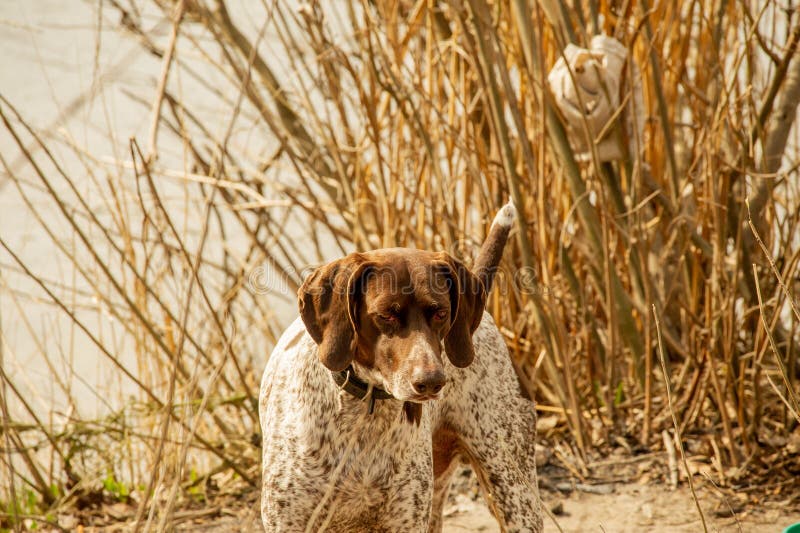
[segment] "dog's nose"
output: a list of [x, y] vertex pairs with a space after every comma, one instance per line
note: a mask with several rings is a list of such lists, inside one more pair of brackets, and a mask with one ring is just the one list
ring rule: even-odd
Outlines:
[[415, 373], [412, 385], [416, 393], [421, 394], [436, 394], [442, 389], [445, 384], [446, 380], [444, 372], [440, 369], [433, 371], [422, 371]]

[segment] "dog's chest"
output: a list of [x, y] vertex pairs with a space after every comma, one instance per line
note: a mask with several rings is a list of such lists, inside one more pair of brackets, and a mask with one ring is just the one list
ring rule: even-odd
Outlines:
[[315, 470], [318, 485], [326, 488], [330, 486], [336, 501], [333, 514], [333, 523], [343, 527], [334, 529], [354, 531], [359, 529], [359, 524], [379, 524], [388, 512], [404, 505], [413, 497], [408, 483], [415, 478], [432, 479], [432, 465], [429, 417], [423, 416], [419, 426], [400, 421], [400, 413], [389, 409], [388, 405], [378, 403], [374, 414], [363, 415], [361, 409], [351, 410], [346, 405], [318, 430], [322, 440], [311, 448], [324, 448], [320, 456], [327, 464]]
[[[429, 417], [424, 416], [419, 425], [409, 423], [402, 420], [402, 415], [396, 408], [378, 403], [373, 414], [363, 414], [362, 409], [352, 410], [346, 407], [337, 412], [328, 428], [333, 431], [332, 442], [332, 455], [337, 464], [343, 464], [341, 489], [347, 492], [359, 493], [374, 491], [377, 487], [386, 488], [394, 486], [397, 481], [396, 476], [401, 475], [414, 465], [430, 454], [430, 426]], [[341, 432], [339, 428], [348, 428]]]

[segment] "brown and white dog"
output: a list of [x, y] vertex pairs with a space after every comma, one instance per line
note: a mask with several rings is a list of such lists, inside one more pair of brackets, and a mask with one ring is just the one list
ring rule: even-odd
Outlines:
[[542, 520], [534, 459], [535, 413], [533, 404], [523, 397], [504, 342], [490, 315], [484, 312], [485, 299], [515, 216], [510, 203], [499, 212], [477, 259], [475, 274], [448, 254], [399, 248], [352, 254], [317, 269], [298, 290], [300, 316], [281, 337], [270, 358], [262, 381], [259, 406], [263, 441], [262, 521], [267, 531], [413, 532], [442, 531], [442, 511], [453, 472], [460, 460], [469, 461], [476, 473], [488, 504], [504, 531], [542, 531]]

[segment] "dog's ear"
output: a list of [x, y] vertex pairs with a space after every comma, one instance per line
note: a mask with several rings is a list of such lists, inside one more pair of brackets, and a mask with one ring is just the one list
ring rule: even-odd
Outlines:
[[310, 335], [319, 347], [319, 356], [323, 364], [332, 371], [343, 371], [351, 362], [354, 356], [357, 342], [357, 326], [358, 306], [363, 296], [361, 278], [369, 265], [360, 254], [351, 254], [341, 259], [319, 267], [310, 274], [298, 291], [298, 299], [300, 315]]
[[479, 278], [468, 269], [465, 265], [448, 254], [442, 253], [443, 259], [449, 266], [449, 291], [451, 310], [451, 324], [444, 340], [445, 350], [449, 359], [454, 366], [461, 368], [467, 367], [472, 361], [475, 354], [471, 336], [480, 324], [485, 306], [486, 295], [483, 284]]

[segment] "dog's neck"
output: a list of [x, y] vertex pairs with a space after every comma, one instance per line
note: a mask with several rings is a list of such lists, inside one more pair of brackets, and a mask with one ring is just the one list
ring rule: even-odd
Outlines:
[[366, 399], [369, 403], [369, 413], [373, 414], [375, 401], [381, 400], [392, 399], [392, 395], [382, 388], [367, 382], [358, 377], [352, 365], [341, 371], [332, 372], [333, 379], [338, 386], [359, 400]]
[[[376, 401], [395, 400], [391, 394], [383, 388], [382, 381], [376, 371], [369, 369], [357, 363], [353, 363], [344, 370], [331, 373], [336, 385], [358, 400], [366, 400], [369, 415], [373, 414]], [[422, 404], [405, 401], [403, 405], [403, 416], [406, 422], [419, 425], [422, 413]]]

